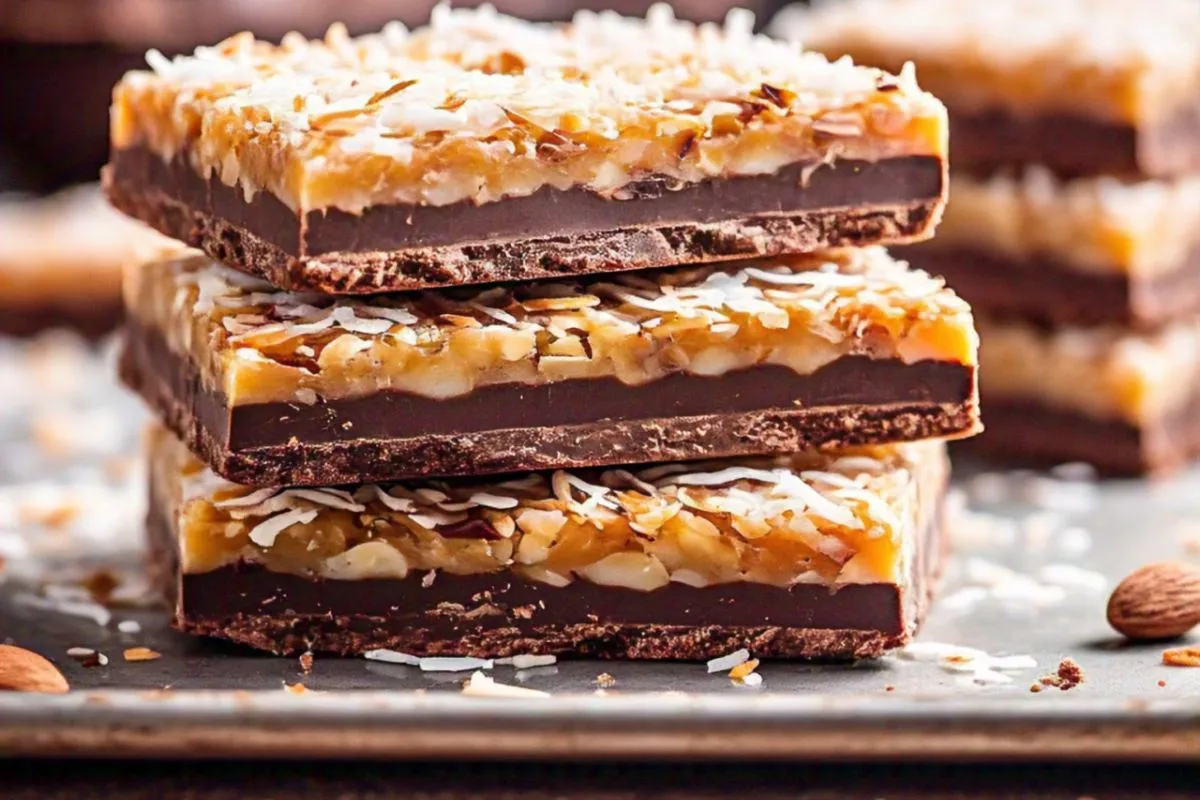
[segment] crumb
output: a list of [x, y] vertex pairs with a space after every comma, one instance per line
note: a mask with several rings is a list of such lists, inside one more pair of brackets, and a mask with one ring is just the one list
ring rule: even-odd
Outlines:
[[1045, 675], [1039, 678], [1039, 684], [1048, 687], [1056, 687], [1063, 691], [1070, 690], [1085, 682], [1085, 676], [1081, 666], [1070, 657], [1064, 657], [1059, 664], [1056, 672]]
[[1034, 682], [1030, 687], [1029, 691], [1032, 693], [1040, 693], [1043, 689], [1043, 684], [1039, 682]]
[[110, 603], [114, 592], [121, 584], [120, 578], [109, 569], [96, 569], [82, 580], [80, 585], [88, 592], [94, 602], [106, 606]]
[[294, 684], [289, 684], [285, 682], [283, 687], [286, 692], [295, 695], [302, 695], [312, 693], [303, 683], [298, 682]]
[[616, 683], [616, 679], [610, 674], [606, 673], [602, 673], [595, 678], [594, 683], [600, 688], [605, 689], [613, 687]]
[[306, 675], [311, 673], [313, 667], [314, 657], [312, 651], [308, 651], [299, 656], [299, 664], [302, 671]]
[[1164, 665], [1181, 667], [1200, 667], [1200, 646], [1185, 646], [1183, 647], [1173, 648], [1163, 651], [1162, 656], [1162, 662]]
[[1165, 680], [1159, 680], [1157, 681], [1157, 685], [1161, 688], [1166, 687], [1167, 684]]
[[743, 681], [754, 672], [759, 664], [759, 660], [755, 659], [751, 659], [731, 668], [729, 672], [729, 677], [735, 681]]
[[148, 661], [155, 660], [161, 657], [161, 653], [145, 647], [133, 647], [125, 650], [123, 654], [125, 662], [133, 662]]
[[895, 690], [895, 686], [891, 685], [886, 685], [885, 688], [885, 692], [894, 692]]
[[108, 665], [109, 661], [105, 654], [98, 652], [93, 652], [91, 655], [80, 659], [80, 663], [84, 668], [104, 667]]

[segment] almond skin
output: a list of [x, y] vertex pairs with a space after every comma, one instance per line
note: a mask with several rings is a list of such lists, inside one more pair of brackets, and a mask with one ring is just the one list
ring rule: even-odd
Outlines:
[[58, 669], [49, 661], [36, 653], [12, 645], [0, 645], [0, 690], [9, 691], [62, 694], [70, 690], [67, 681]]
[[1200, 567], [1182, 562], [1161, 562], [1142, 567], [1130, 574], [1113, 591], [1107, 607], [1107, 615], [1110, 625], [1127, 638], [1137, 640], [1161, 640], [1177, 638], [1185, 634], [1200, 623]]

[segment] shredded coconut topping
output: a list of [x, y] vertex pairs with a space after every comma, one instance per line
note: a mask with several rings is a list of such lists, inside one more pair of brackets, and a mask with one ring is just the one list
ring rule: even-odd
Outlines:
[[956, 110], [959, 103], [977, 106], [1002, 104], [1016, 109], [1035, 107], [1076, 107], [1087, 113], [1139, 119], [1141, 114], [1165, 113], [1169, 107], [1194, 97], [1196, 76], [1200, 73], [1200, 5], [1191, 0], [1007, 0], [998, 3], [985, 0], [829, 0], [816, 3], [811, 11], [798, 7], [783, 12], [772, 24], [772, 33], [833, 54], [849, 53], [864, 62], [886, 66], [910, 59], [916, 60], [926, 84]]
[[1016, 258], [1045, 257], [1065, 266], [1087, 271], [1153, 275], [1183, 268], [1200, 242], [1200, 177], [1192, 176], [1169, 181], [1127, 181], [1109, 175], [1063, 180], [1034, 165], [1018, 175], [999, 174], [983, 180], [957, 173], [950, 179], [952, 197], [935, 238], [928, 247], [977, 247]]
[[662, 4], [641, 19], [582, 12], [568, 25], [533, 24], [491, 10], [437, 8], [429, 26], [411, 32], [392, 24], [379, 33], [352, 39], [337, 25], [319, 42], [292, 33], [276, 46], [243, 33], [173, 60], [151, 50], [148, 71], [130, 72], [116, 88], [112, 132], [117, 147], [148, 144], [166, 158], [185, 152], [195, 167], [251, 194], [265, 187], [297, 210], [334, 206], [353, 212], [375, 202], [446, 204], [469, 198], [478, 204], [548, 186], [611, 192], [648, 173], [690, 181], [726, 174], [763, 174], [800, 160], [820, 161], [833, 152], [873, 157], [944, 150], [944, 109], [918, 87], [910, 71], [896, 77], [754, 35], [737, 14], [723, 26], [682, 23]]
[[130, 313], [164, 332], [173, 348], [208, 366], [204, 376], [234, 402], [304, 402], [364, 395], [384, 387], [436, 398], [463, 395], [481, 385], [511, 382], [536, 384], [574, 378], [615, 377], [630, 385], [642, 384], [677, 371], [713, 376], [760, 364], [779, 364], [806, 375], [843, 355], [974, 363], [976, 343], [969, 307], [939, 280], [892, 259], [879, 247], [667, 270], [652, 274], [622, 273], [581, 281], [552, 281], [506, 287], [363, 297], [322, 297], [281, 292], [203, 257], [190, 254], [144, 266], [126, 276]]
[[[935, 496], [945, 478], [944, 445], [923, 443], [851, 451], [844, 466], [821, 454], [692, 464], [673, 476], [656, 467], [641, 473], [618, 470], [574, 474], [562, 471], [491, 484], [468, 480], [408, 482], [386, 486], [361, 485], [348, 495], [327, 490], [253, 490], [224, 481], [198, 463], [177, 440], [159, 430], [156, 441], [155, 480], [167, 495], [179, 497], [183, 569], [203, 572], [244, 558], [280, 570], [347, 578], [436, 570], [457, 574], [512, 569], [533, 580], [564, 586], [576, 576], [595, 583], [649, 591], [675, 581], [697, 586], [742, 580], [783, 585], [799, 582], [864, 582], [902, 580], [905, 539], [935, 511], [916, 502], [916, 496]], [[484, 604], [453, 613], [487, 615], [490, 609]]]

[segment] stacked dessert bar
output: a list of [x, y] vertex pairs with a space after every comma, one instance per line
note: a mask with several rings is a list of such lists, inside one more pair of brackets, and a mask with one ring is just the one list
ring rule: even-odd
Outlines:
[[793, 16], [783, 29], [823, 52], [886, 68], [913, 59], [923, 80], [950, 108], [954, 161], [950, 205], [936, 239], [904, 252], [914, 263], [946, 278], [981, 314], [983, 393], [989, 432], [977, 442], [988, 450], [1052, 461], [1085, 460], [1116, 473], [1169, 469], [1200, 452], [1200, 42], [1200, 3], [1190, 0], [1005, 0], [851, 0]]
[[976, 431], [976, 336], [969, 308], [940, 282], [891, 259], [878, 243], [927, 237], [945, 203], [945, 109], [910, 78], [829, 61], [753, 35], [745, 17], [696, 28], [658, 8], [645, 20], [581, 13], [570, 26], [535, 25], [486, 11], [438, 11], [429, 27], [350, 39], [336, 28], [321, 42], [288, 37], [277, 47], [242, 36], [127, 76], [116, 89], [107, 193], [115, 206], [195, 248], [127, 272], [124, 378], [163, 418], [152, 440], [150, 543], [179, 628], [277, 652], [394, 649], [417, 655], [501, 656], [528, 652], [652, 658], [709, 658], [746, 645], [762, 656], [848, 658], [876, 655], [907, 640], [921, 619], [940, 552], [940, 515], [948, 468], [942, 441]]

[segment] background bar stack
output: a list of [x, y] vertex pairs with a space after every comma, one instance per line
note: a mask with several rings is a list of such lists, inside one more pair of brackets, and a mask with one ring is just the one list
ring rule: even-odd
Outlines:
[[1189, 0], [1055, 0], [852, 0], [785, 15], [777, 30], [833, 57], [848, 54], [861, 63], [893, 68], [913, 59], [923, 81], [949, 105], [954, 149], [953, 199], [937, 239], [904, 253], [915, 263], [946, 279], [988, 318], [981, 321], [983, 385], [989, 431], [977, 444], [991, 451], [1047, 461], [1085, 460], [1111, 472], [1132, 473], [1175, 468], [1200, 450], [1200, 140], [1200, 4]]
[[429, 27], [351, 38], [337, 26], [321, 42], [288, 35], [278, 47], [241, 35], [172, 61], [151, 52], [151, 71], [129, 73], [113, 92], [113, 151], [104, 186], [114, 206], [204, 253], [186, 249], [127, 272], [123, 379], [149, 402], [165, 425], [151, 436], [151, 552], [181, 629], [283, 653], [390, 648], [417, 655], [499, 656], [540, 653], [657, 658], [710, 658], [744, 645], [765, 656], [840, 659], [873, 656], [907, 641], [924, 615], [941, 553], [941, 510], [948, 470], [942, 441], [977, 431], [976, 336], [969, 307], [939, 281], [891, 259], [879, 245], [929, 237], [946, 198], [945, 109], [911, 78], [835, 62], [753, 35], [749, 14], [696, 28], [657, 6], [645, 20], [581, 13], [569, 27], [535, 25], [492, 12], [437, 10]]

